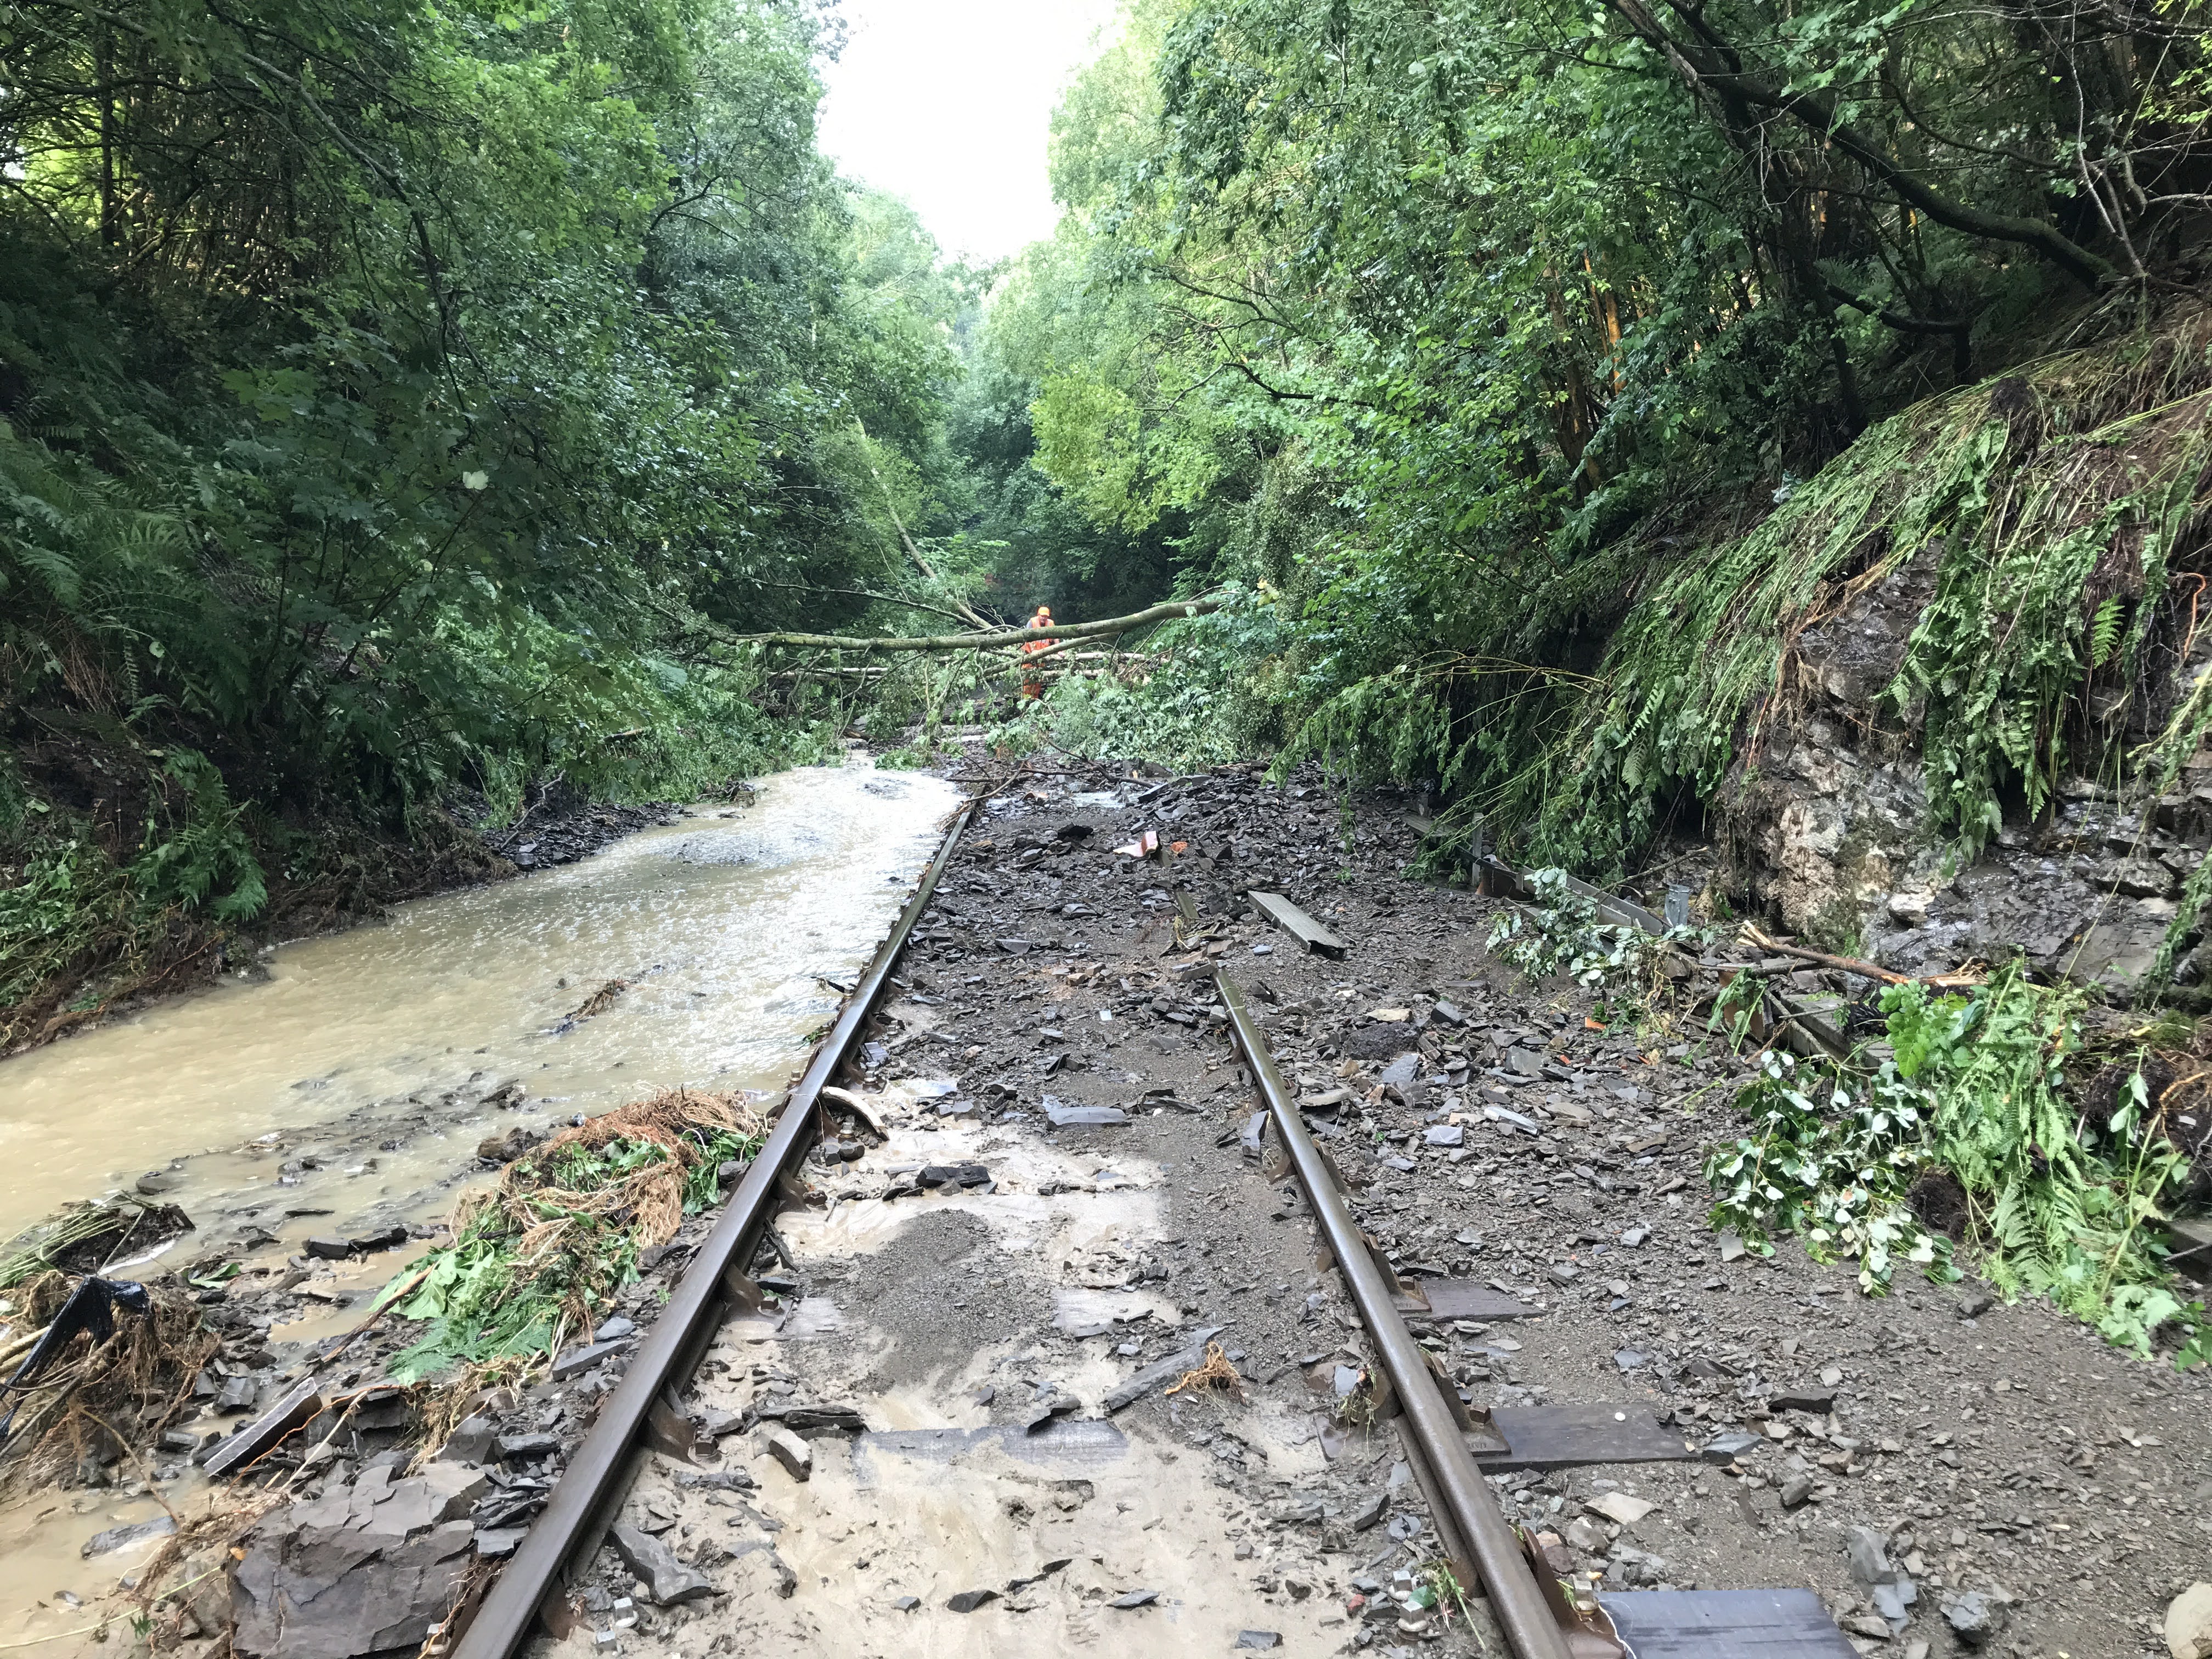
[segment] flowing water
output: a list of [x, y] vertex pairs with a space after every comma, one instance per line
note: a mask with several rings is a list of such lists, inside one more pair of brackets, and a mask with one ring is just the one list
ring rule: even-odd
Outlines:
[[[346, 1233], [366, 1221], [436, 1219], [473, 1170], [477, 1140], [521, 1123], [540, 1129], [678, 1084], [767, 1093], [785, 1086], [909, 893], [960, 794], [933, 776], [878, 772], [860, 763], [769, 776], [748, 806], [696, 806], [681, 823], [635, 834], [584, 862], [396, 907], [386, 923], [282, 946], [247, 974], [0, 1065], [0, 1240], [74, 1200], [131, 1185], [150, 1172], [198, 1225], [177, 1248], [189, 1260], [252, 1230], [263, 1253], [283, 1254], [313, 1231]], [[147, 1548], [79, 1561], [77, 1546], [94, 1531], [158, 1512], [151, 1498], [125, 1488], [40, 1495], [0, 1516], [0, 1637], [69, 1630], [73, 1611], [57, 1595], [108, 1588]], [[629, 981], [602, 1012], [568, 1018], [610, 981]], [[361, 1263], [357, 1290], [381, 1282], [398, 1255]], [[270, 1334], [294, 1341], [322, 1334], [304, 1322]], [[520, 1109], [495, 1103], [505, 1082], [520, 1083]], [[358, 1322], [358, 1307], [331, 1310], [331, 1329]]]
[[[681, 823], [640, 832], [582, 863], [395, 907], [387, 923], [283, 946], [257, 971], [0, 1065], [0, 1238], [76, 1197], [91, 1197], [194, 1153], [240, 1147], [274, 1131], [308, 1146], [318, 1131], [384, 1115], [399, 1129], [450, 1128], [472, 1079], [478, 1094], [508, 1079], [562, 1114], [603, 1110], [665, 1085], [773, 1089], [787, 1083], [805, 1036], [829, 1016], [909, 891], [959, 796], [940, 779], [854, 767], [799, 769], [765, 779], [750, 807], [698, 807]], [[406, 1156], [383, 1155], [351, 1202], [358, 1209], [452, 1161], [451, 1147], [416, 1145]], [[185, 1206], [239, 1172], [194, 1158], [162, 1198]], [[604, 1013], [562, 1024], [601, 986], [629, 981]]]

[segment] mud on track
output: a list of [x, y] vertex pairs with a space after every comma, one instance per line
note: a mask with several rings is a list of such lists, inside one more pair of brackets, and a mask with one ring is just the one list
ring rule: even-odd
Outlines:
[[[854, 1158], [808, 1164], [817, 1201], [782, 1213], [792, 1304], [724, 1328], [686, 1403], [737, 1425], [698, 1471], [653, 1458], [626, 1510], [708, 1581], [698, 1600], [653, 1607], [616, 1551], [594, 1564], [581, 1626], [536, 1651], [744, 1652], [765, 1640], [826, 1652], [1050, 1651], [1097, 1643], [1140, 1652], [1211, 1652], [1278, 1635], [1286, 1650], [1499, 1650], [1497, 1638], [1394, 1597], [1435, 1540], [1393, 1430], [1340, 1421], [1334, 1379], [1370, 1355], [1293, 1190], [1240, 1151], [1233, 1133], [1253, 1107], [1194, 958], [1171, 950], [1177, 888], [1207, 917], [1256, 871], [1326, 918], [1353, 947], [1342, 963], [1304, 956], [1249, 916], [1221, 929], [1220, 951], [1266, 1008], [1271, 1044], [1309, 1093], [1349, 1091], [1330, 1152], [1357, 1182], [1359, 1219], [1399, 1263], [1518, 1291], [1534, 1316], [1438, 1334], [1451, 1375], [1476, 1405], [1621, 1401], [1671, 1418], [1691, 1444], [1751, 1425], [1757, 1441], [1732, 1463], [1602, 1465], [1496, 1478], [1508, 1515], [1568, 1534], [1576, 1565], [1612, 1588], [1811, 1585], [1863, 1653], [2154, 1654], [2156, 1614], [2204, 1563], [2205, 1382], [2126, 1359], [2051, 1310], [1917, 1285], [1879, 1302], [1787, 1245], [1771, 1262], [1726, 1259], [1703, 1222], [1702, 1146], [1735, 1129], [1729, 1104], [1742, 1063], [1689, 1030], [1654, 1046], [1586, 1025], [1587, 1002], [1570, 988], [1528, 986], [1483, 950], [1489, 902], [1401, 881], [1413, 834], [1385, 811], [1364, 811], [1348, 861], [1333, 820], [1247, 778], [1182, 781], [1139, 808], [1048, 793], [978, 822], [918, 933], [856, 1089], [886, 1118], [888, 1139], [853, 1133]], [[1114, 1387], [1212, 1326], [1244, 1380], [1242, 1399], [1208, 1390], [1104, 1409]], [[1857, 1525], [1880, 1533], [1922, 1593], [1908, 1629], [1879, 1639], [1844, 1545]], [[866, 1431], [815, 1433], [803, 1482], [769, 1449], [776, 1413], [796, 1403], [853, 1407]], [[1167, 875], [1109, 850], [1146, 824], [1211, 855]], [[1051, 1128], [1042, 1098], [1124, 1109], [1126, 1124]], [[1942, 1607], [1971, 1590], [1990, 1612], [1978, 1646], [1954, 1633]], [[922, 1169], [981, 1164], [988, 1187], [917, 1187]], [[1588, 1508], [1612, 1492], [1654, 1506], [1626, 1527]], [[1778, 1392], [1834, 1399], [1823, 1413], [1766, 1408]], [[1024, 1425], [1059, 1399], [1075, 1405], [1032, 1433]], [[1483, 1115], [1503, 1101], [1536, 1133]], [[1505, 1064], [1525, 1044], [1549, 1070]]]

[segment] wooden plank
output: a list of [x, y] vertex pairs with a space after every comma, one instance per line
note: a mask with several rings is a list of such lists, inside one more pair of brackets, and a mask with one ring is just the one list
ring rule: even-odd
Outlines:
[[1399, 1311], [1413, 1322], [1458, 1321], [1486, 1322], [1529, 1317], [1540, 1310], [1517, 1298], [1470, 1279], [1422, 1277], [1410, 1282], [1422, 1300], [1411, 1296], [1395, 1298]]
[[1856, 1659], [1856, 1650], [1832, 1621], [1814, 1590], [1796, 1589], [1723, 1591], [1641, 1591], [1601, 1594], [1599, 1603], [1637, 1659]]
[[1310, 951], [1333, 957], [1342, 957], [1347, 947], [1331, 930], [1280, 894], [1254, 890], [1245, 896], [1272, 921], [1304, 943]]
[[1647, 1406], [1630, 1402], [1494, 1408], [1488, 1413], [1491, 1423], [1507, 1444], [1504, 1453], [1471, 1442], [1470, 1449], [1486, 1468], [1554, 1468], [1593, 1464], [1689, 1460], [1695, 1455], [1678, 1431], [1661, 1425]]

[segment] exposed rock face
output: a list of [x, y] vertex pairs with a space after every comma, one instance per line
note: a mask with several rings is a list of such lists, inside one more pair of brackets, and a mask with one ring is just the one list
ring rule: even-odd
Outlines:
[[[1954, 839], [1934, 825], [1920, 757], [1923, 708], [1885, 702], [1934, 586], [1936, 557], [1931, 548], [1796, 637], [1782, 681], [1721, 801], [1721, 817], [1750, 897], [1803, 937], [1863, 954], [1901, 971], [1925, 972], [2023, 949], [2037, 968], [2127, 991], [2149, 969], [2177, 909], [2182, 884], [2212, 842], [2212, 752], [2200, 754], [2160, 799], [2125, 799], [2108, 786], [2120, 756], [2155, 737], [2178, 691], [2212, 663], [2212, 632], [2160, 684], [2159, 695], [2113, 701], [2099, 723], [2094, 700], [2069, 750], [2077, 766], [2097, 768], [2104, 783], [2075, 776], [2037, 820], [2014, 801], [1979, 858], [1961, 867]], [[2178, 973], [2185, 984], [2208, 976], [2203, 948]]]

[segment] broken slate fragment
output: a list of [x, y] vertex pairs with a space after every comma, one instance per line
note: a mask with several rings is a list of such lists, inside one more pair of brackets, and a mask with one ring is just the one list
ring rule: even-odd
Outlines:
[[1463, 1130], [1460, 1125], [1441, 1125], [1429, 1127], [1424, 1131], [1424, 1139], [1426, 1145], [1443, 1147], [1456, 1147], [1463, 1145]]
[[1832, 1389], [1824, 1390], [1803, 1390], [1778, 1393], [1770, 1397], [1767, 1407], [1771, 1412], [1797, 1411], [1820, 1416], [1829, 1415], [1834, 1409], [1835, 1396]]
[[1706, 1443], [1699, 1454], [1704, 1462], [1724, 1466], [1764, 1444], [1763, 1436], [1742, 1431], [1731, 1431], [1717, 1436]]
[[499, 1437], [496, 1445], [497, 1455], [504, 1462], [541, 1458], [555, 1455], [560, 1449], [560, 1441], [550, 1433], [523, 1433]]
[[2002, 1607], [1992, 1603], [1980, 1592], [1967, 1591], [1945, 1601], [1941, 1607], [1945, 1619], [1963, 1644], [1970, 1648], [1980, 1648], [2002, 1629], [2004, 1618]]
[[1034, 1433], [1054, 1419], [1072, 1413], [1079, 1408], [1080, 1401], [1073, 1396], [1055, 1395], [1046, 1398], [1026, 1413], [1021, 1422], [1024, 1433]]
[[1050, 1094], [1041, 1097], [1041, 1105], [1051, 1127], [1057, 1127], [1074, 1126], [1109, 1126], [1126, 1124], [1129, 1121], [1127, 1113], [1120, 1109], [1112, 1107], [1066, 1104]]
[[635, 1526], [618, 1522], [610, 1529], [609, 1540], [632, 1573], [646, 1584], [649, 1596], [657, 1606], [672, 1606], [712, 1594], [714, 1587], [710, 1580], [680, 1561], [663, 1541]]
[[1159, 1593], [1157, 1589], [1139, 1589], [1127, 1592], [1113, 1600], [1108, 1604], [1110, 1607], [1120, 1610], [1130, 1610], [1140, 1607], [1156, 1601]]
[[336, 1538], [312, 1528], [259, 1537], [233, 1571], [232, 1607], [236, 1621], [232, 1638], [234, 1651], [246, 1659], [345, 1659], [394, 1650], [416, 1651], [450, 1613], [473, 1567], [475, 1529], [467, 1521], [453, 1521], [407, 1540], [341, 1534]]
[[919, 1172], [919, 1184], [927, 1189], [951, 1186], [969, 1188], [988, 1185], [992, 1178], [988, 1169], [980, 1164], [963, 1164], [953, 1165], [927, 1166]]
[[551, 1366], [550, 1377], [556, 1382], [580, 1374], [623, 1350], [627, 1344], [620, 1340], [592, 1343], [570, 1350], [556, 1358]]
[[1211, 1327], [1195, 1329], [1188, 1346], [1136, 1373], [1107, 1394], [1102, 1404], [1108, 1416], [1118, 1412], [1160, 1387], [1180, 1378], [1185, 1373], [1204, 1364], [1206, 1344], [1219, 1333], [1221, 1328]]
[[173, 1536], [176, 1531], [176, 1522], [173, 1516], [164, 1514], [137, 1522], [110, 1528], [93, 1535], [81, 1547], [80, 1556], [88, 1559], [127, 1548], [156, 1538]]
[[957, 1613], [965, 1613], [987, 1602], [998, 1599], [999, 1593], [996, 1589], [986, 1588], [959, 1592], [949, 1598], [946, 1605], [949, 1609]]
[[465, 1419], [454, 1427], [437, 1455], [440, 1461], [474, 1464], [481, 1464], [490, 1459], [496, 1440], [495, 1426], [491, 1418], [482, 1414], [473, 1414]]
[[811, 1479], [812, 1458], [811, 1444], [787, 1430], [780, 1428], [771, 1431], [767, 1438], [767, 1449], [794, 1480], [803, 1482]]
[[1270, 1631], [1241, 1630], [1237, 1636], [1234, 1647], [1242, 1650], [1272, 1650], [1280, 1647], [1282, 1639], [1279, 1632]]
[[311, 1257], [325, 1260], [345, 1260], [352, 1254], [353, 1248], [349, 1240], [334, 1237], [311, 1237], [303, 1242], [303, 1253]]
[[1584, 1504], [1585, 1509], [1622, 1525], [1632, 1525], [1650, 1514], [1657, 1506], [1652, 1503], [1621, 1492], [1607, 1492]]

